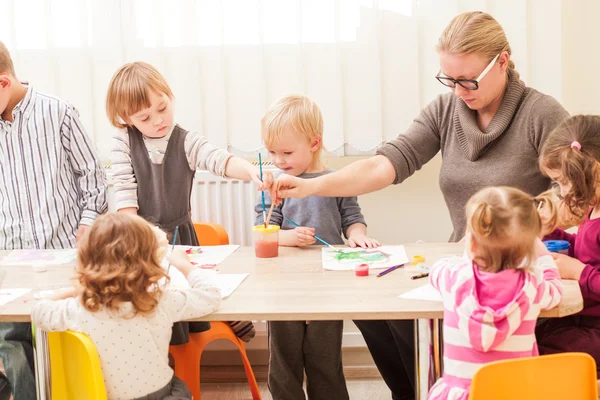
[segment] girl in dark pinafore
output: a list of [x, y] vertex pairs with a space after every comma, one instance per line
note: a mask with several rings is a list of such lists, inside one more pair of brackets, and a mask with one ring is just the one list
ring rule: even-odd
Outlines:
[[[164, 77], [151, 65], [140, 61], [123, 65], [114, 75], [109, 85], [106, 108], [111, 125], [121, 129], [113, 139], [112, 160], [116, 206], [118, 211], [135, 213], [156, 224], [171, 235], [179, 225], [177, 244], [199, 246], [190, 214], [190, 199], [194, 175], [197, 169], [207, 170], [220, 176], [255, 182], [260, 190], [268, 189], [273, 181], [271, 174], [266, 174], [262, 183], [257, 168], [248, 162], [212, 145], [200, 133], [187, 131], [174, 122], [172, 100], [174, 96]], [[190, 332], [200, 332], [210, 329], [209, 323], [205, 322], [174, 324], [171, 345], [188, 343]], [[230, 322], [237, 335], [245, 341], [250, 340], [255, 334], [252, 322]]]

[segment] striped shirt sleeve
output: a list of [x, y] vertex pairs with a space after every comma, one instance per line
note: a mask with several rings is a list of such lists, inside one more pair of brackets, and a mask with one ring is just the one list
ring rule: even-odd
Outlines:
[[547, 310], [556, 307], [561, 301], [563, 289], [563, 284], [561, 279], [555, 262], [551, 255], [545, 255], [538, 258], [536, 265], [536, 269], [540, 270], [541, 276], [541, 281], [539, 281], [538, 290], [536, 298], [541, 310]]
[[227, 162], [233, 155], [227, 151], [210, 144], [204, 136], [197, 132], [189, 131], [186, 136], [184, 146], [189, 165], [192, 170], [200, 169], [201, 170], [206, 170], [218, 176], [225, 177], [225, 173]]
[[113, 138], [113, 144], [111, 153], [111, 157], [114, 187], [115, 191], [115, 201], [117, 210], [125, 208], [138, 208], [137, 187], [137, 182], [133, 170], [129, 141], [127, 132], [123, 130], [117, 133]]
[[86, 134], [79, 117], [78, 111], [72, 106], [68, 106], [65, 115], [61, 128], [61, 139], [72, 168], [78, 178], [78, 182], [81, 195], [80, 199], [83, 208], [80, 223], [80, 225], [91, 225], [98, 215], [107, 211], [107, 183], [105, 171], [90, 137]]
[[436, 289], [441, 293], [446, 287], [446, 281], [449, 270], [452, 265], [449, 258], [443, 258], [434, 263], [429, 273], [429, 283]]

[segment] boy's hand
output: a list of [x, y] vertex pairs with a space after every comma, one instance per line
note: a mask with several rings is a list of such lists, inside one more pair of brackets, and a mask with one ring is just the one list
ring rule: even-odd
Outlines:
[[367, 237], [364, 233], [360, 232], [353, 232], [348, 239], [348, 245], [351, 247], [371, 248], [375, 248], [380, 246], [380, 244], [377, 240]]
[[187, 278], [188, 274], [196, 268], [190, 261], [188, 256], [186, 252], [181, 248], [175, 248], [171, 253], [171, 254], [167, 256], [169, 263], [179, 270]]
[[571, 279], [579, 281], [582, 272], [586, 265], [580, 261], [576, 259], [563, 254], [557, 253], [552, 253], [552, 257], [553, 257], [558, 268], [561, 278], [566, 279]]
[[295, 237], [296, 246], [301, 247], [312, 245], [316, 242], [316, 239], [314, 238], [315, 230], [314, 228], [304, 227], [297, 227], [293, 230]]

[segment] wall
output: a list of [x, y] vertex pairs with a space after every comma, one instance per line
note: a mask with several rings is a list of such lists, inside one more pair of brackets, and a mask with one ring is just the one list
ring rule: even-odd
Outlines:
[[562, 0], [562, 8], [562, 90], [563, 94], [562, 103], [571, 114], [600, 114], [600, 52], [597, 48], [600, 44], [600, 25], [597, 20], [600, 13], [600, 1], [594, 0]]
[[[446, 206], [438, 184], [438, 178], [442, 157], [438, 155], [423, 168], [400, 185], [394, 185], [378, 192], [360, 196], [359, 201], [367, 222], [369, 235], [386, 244], [395, 244], [413, 242], [420, 240], [427, 242], [446, 242], [452, 232], [452, 228]], [[328, 163], [329, 168], [338, 169], [358, 159], [358, 157], [345, 157], [343, 158], [329, 158]]]

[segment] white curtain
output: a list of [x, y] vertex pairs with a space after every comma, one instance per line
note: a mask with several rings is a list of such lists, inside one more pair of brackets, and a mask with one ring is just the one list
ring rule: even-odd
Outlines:
[[154, 64], [167, 78], [175, 94], [176, 120], [186, 129], [202, 131], [213, 143], [243, 156], [253, 156], [262, 149], [259, 122], [268, 105], [288, 93], [304, 93], [316, 100], [322, 109], [325, 121], [324, 143], [328, 150], [339, 155], [371, 154], [378, 145], [404, 131], [422, 107], [446, 89], [433, 78], [440, 68], [435, 48], [440, 33], [454, 15], [467, 10], [483, 10], [495, 15], [507, 32], [518, 71], [527, 84], [561, 99], [561, 19], [560, 0], [57, 0], [0, 0], [0, 38], [11, 50], [19, 78], [31, 82], [37, 89], [59, 95], [71, 101], [79, 110], [85, 126], [95, 139], [103, 158], [108, 159], [112, 132], [105, 114], [105, 96], [109, 80], [116, 69], [125, 62], [141, 60]]

